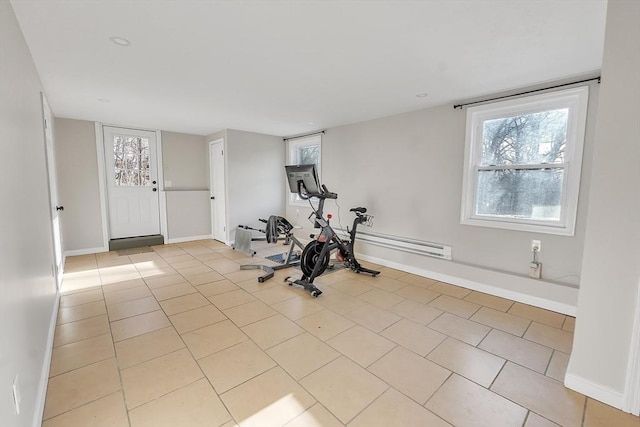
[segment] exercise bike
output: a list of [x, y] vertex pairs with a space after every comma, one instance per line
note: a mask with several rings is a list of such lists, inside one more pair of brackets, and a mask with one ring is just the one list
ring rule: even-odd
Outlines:
[[323, 293], [313, 283], [316, 277], [324, 273], [329, 266], [331, 253], [335, 251], [337, 260], [343, 263], [345, 267], [357, 273], [364, 273], [376, 277], [380, 272], [363, 267], [355, 257], [354, 248], [358, 224], [371, 226], [373, 217], [366, 214], [367, 209], [363, 207], [358, 207], [350, 209], [355, 215], [352, 228], [349, 232], [349, 239], [343, 239], [334, 231], [329, 222], [331, 215], [324, 216], [323, 210], [325, 199], [337, 199], [338, 195], [329, 191], [325, 185], [320, 185], [314, 165], [301, 165], [299, 166], [286, 166], [290, 187], [293, 193], [295, 181], [295, 191], [302, 200], [318, 199], [318, 207], [314, 209], [312, 203], [313, 212], [310, 217], [314, 219], [315, 227], [322, 229], [318, 235], [311, 235], [312, 241], [306, 245], [302, 253], [300, 266], [304, 276], [300, 279], [295, 280], [288, 277], [284, 280], [291, 285], [297, 285], [302, 287], [310, 293], [312, 297], [316, 297]]

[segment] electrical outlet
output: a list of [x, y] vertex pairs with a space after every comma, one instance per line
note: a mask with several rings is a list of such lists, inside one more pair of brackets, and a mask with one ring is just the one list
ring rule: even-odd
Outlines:
[[15, 406], [16, 414], [20, 415], [20, 403], [21, 399], [20, 394], [18, 379], [18, 375], [16, 375], [12, 387], [12, 392]]
[[539, 240], [532, 240], [531, 243], [531, 249], [532, 253], [534, 251], [541, 252], [541, 241]]

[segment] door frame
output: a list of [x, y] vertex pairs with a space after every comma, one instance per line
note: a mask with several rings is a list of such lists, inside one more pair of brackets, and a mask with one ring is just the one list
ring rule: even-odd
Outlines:
[[[56, 154], [55, 153], [55, 139], [53, 131], [53, 115], [44, 93], [41, 91], [42, 114], [47, 175], [48, 187], [49, 212], [51, 221], [51, 225], [53, 257], [54, 264], [53, 269], [53, 273], [56, 283], [56, 289], [60, 292], [64, 271], [65, 255], [62, 232], [62, 219], [59, 213], [53, 209], [55, 205], [56, 209], [59, 202], [59, 195], [57, 181]], [[51, 143], [49, 148], [49, 141], [48, 134], [50, 134]], [[60, 262], [58, 264], [58, 257]]]
[[103, 244], [102, 251], [109, 252], [109, 227], [107, 181], [107, 176], [105, 168], [105, 163], [104, 127], [112, 127], [124, 129], [131, 129], [151, 132], [155, 133], [157, 147], [156, 152], [158, 189], [159, 195], [160, 234], [167, 240], [166, 195], [164, 191], [163, 166], [162, 159], [162, 139], [160, 130], [111, 124], [99, 122], [94, 122], [95, 130], [99, 184], [100, 201]]
[[[223, 156], [223, 162], [224, 172], [223, 170], [224, 182], [223, 188], [224, 196], [224, 216], [225, 214], [224, 223], [224, 239], [222, 242], [228, 245], [230, 244], [229, 237], [229, 226], [228, 222], [229, 212], [229, 206], [227, 194], [228, 171], [226, 157], [223, 152], [227, 150], [225, 137], [221, 137], [208, 142], [209, 148], [209, 185], [210, 197], [213, 190], [214, 172], [212, 154], [214, 145], [222, 144]], [[211, 238], [215, 239], [214, 229], [215, 230], [213, 207], [210, 211], [211, 217]], [[212, 206], [211, 202], [209, 206]]]

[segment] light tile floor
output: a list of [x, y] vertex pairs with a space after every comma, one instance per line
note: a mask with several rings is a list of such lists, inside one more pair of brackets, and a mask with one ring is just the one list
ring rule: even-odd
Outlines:
[[280, 270], [273, 279], [259, 284], [260, 270], [240, 271], [240, 264], [269, 263], [260, 257], [284, 251], [286, 247], [253, 242], [259, 256], [251, 258], [212, 240], [154, 247], [146, 252], [107, 253], [67, 258], [55, 336], [43, 427], [121, 426], [125, 427], [272, 426], [306, 427], [323, 426], [493, 426], [639, 427], [640, 419], [566, 389], [562, 383], [572, 345], [574, 318], [380, 266], [381, 275], [374, 278], [343, 270], [326, 273], [315, 281], [324, 293], [318, 299], [283, 282], [284, 276], [301, 274], [295, 269]]

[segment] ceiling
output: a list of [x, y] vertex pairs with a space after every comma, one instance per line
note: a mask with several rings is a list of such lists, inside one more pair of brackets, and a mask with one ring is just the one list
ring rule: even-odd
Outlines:
[[[36, 65], [53, 112], [58, 117], [205, 135], [226, 128], [286, 136], [353, 123], [598, 71], [601, 66], [607, 0], [529, 0], [330, 1], [92, 0], [11, 0]], [[110, 36], [128, 39], [131, 45], [125, 47], [112, 43]]]

